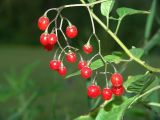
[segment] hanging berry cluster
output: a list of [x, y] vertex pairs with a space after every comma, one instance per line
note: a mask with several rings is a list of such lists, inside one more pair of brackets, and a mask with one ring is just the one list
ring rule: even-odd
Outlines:
[[[52, 8], [47, 10], [44, 14], [44, 15], [39, 18], [38, 22], [38, 26], [40, 30], [44, 31], [40, 36], [40, 42], [43, 47], [48, 51], [54, 50], [53, 49], [56, 44], [58, 45], [58, 49], [56, 50], [52, 60], [50, 61], [49, 65], [51, 70], [58, 72], [59, 75], [64, 76], [65, 76], [67, 72], [67, 68], [64, 64], [64, 59], [65, 57], [66, 62], [71, 63], [71, 64], [76, 62], [78, 57], [76, 56], [78, 55], [80, 59], [77, 66], [80, 71], [80, 74], [82, 78], [86, 79], [90, 78], [94, 76], [94, 78], [91, 82], [91, 86], [90, 84], [87, 89], [88, 97], [93, 98], [97, 98], [101, 94], [103, 99], [105, 100], [109, 100], [112, 98], [112, 94], [116, 95], [114, 96], [119, 96], [123, 94], [124, 90], [123, 85], [123, 78], [120, 73], [119, 74], [113, 64], [109, 62], [104, 60], [104, 58], [101, 53], [101, 47], [100, 40], [97, 35], [95, 31], [94, 22], [90, 12], [89, 13], [91, 20], [92, 28], [93, 32], [90, 36], [87, 42], [87, 43], [82, 46], [82, 51], [83, 49], [84, 53], [88, 54], [92, 53], [93, 49], [93, 47], [90, 43], [90, 39], [94, 37], [97, 41], [99, 47], [98, 49], [98, 53], [94, 55], [93, 56], [90, 60], [86, 61], [83, 58], [79, 52], [79, 49], [78, 49], [74, 47], [69, 44], [70, 40], [71, 39], [76, 38], [78, 34], [78, 30], [76, 26], [71, 23], [68, 19], [62, 16], [61, 12], [64, 8], [71, 7], [75, 7], [79, 5], [67, 5], [57, 8]], [[93, 72], [90, 66], [92, 62], [93, 59], [99, 56], [103, 63], [105, 68], [105, 71], [101, 72], [96, 71], [96, 75], [95, 76], [92, 74]], [[106, 81], [106, 86], [101, 92], [100, 86], [98, 86], [96, 80], [96, 76], [98, 75], [101, 74], [105, 75]], [[58, 12], [54, 19], [50, 21], [51, 20], [47, 17], [47, 13], [50, 11], [54, 11]], [[62, 46], [60, 41], [58, 38], [59, 32], [60, 32], [64, 39], [66, 43], [66, 46]], [[108, 64], [112, 66], [113, 67], [115, 72], [113, 73], [108, 72], [106, 67]], [[63, 25], [64, 21], [66, 21], [68, 25], [65, 29], [65, 34], [63, 31]], [[107, 78], [108, 77], [107, 73], [112, 74], [111, 78], [109, 82]], [[51, 24], [54, 24], [54, 26], [50, 33], [49, 28]], [[84, 6], [88, 9], [89, 9], [89, 6]], [[112, 85], [112, 88], [108, 87]]]
[[112, 98], [112, 94], [114, 94], [116, 96], [120, 96], [122, 95], [124, 91], [123, 84], [123, 76], [122, 78], [121, 74], [117, 73], [115, 73], [111, 75], [111, 80], [112, 88], [109, 87], [107, 83], [106, 87], [101, 91], [101, 90], [100, 86], [96, 85], [94, 82], [93, 80], [93, 82], [89, 87], [88, 85], [87, 92], [87, 93], [89, 97], [94, 99], [95, 98], [96, 98], [101, 95], [103, 96], [101, 97], [105, 100], [110, 100]]

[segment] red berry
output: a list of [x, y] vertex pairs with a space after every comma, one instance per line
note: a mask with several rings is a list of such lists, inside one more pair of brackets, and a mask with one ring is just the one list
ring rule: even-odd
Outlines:
[[58, 71], [59, 75], [64, 76], [66, 75], [67, 71], [66, 67], [62, 65], [62, 66], [59, 67]]
[[48, 39], [48, 43], [52, 45], [53, 45], [57, 42], [57, 38], [56, 34], [52, 33], [53, 34], [49, 34]]
[[77, 26], [72, 25], [70, 27], [69, 25], [66, 29], [66, 34], [68, 38], [75, 38], [77, 36], [78, 32], [77, 28], [75, 27]]
[[109, 88], [104, 88], [102, 92], [102, 96], [104, 100], [110, 100], [112, 97], [112, 90]]
[[48, 51], [51, 51], [53, 49], [54, 45], [53, 45], [48, 44], [44, 46], [44, 49]]
[[53, 70], [58, 70], [61, 65], [61, 61], [59, 60], [51, 60], [50, 63], [50, 69]]
[[93, 98], [97, 98], [101, 93], [100, 87], [96, 85], [90, 85], [89, 87], [88, 85], [87, 91], [88, 97]]
[[87, 62], [82, 60], [80, 62], [79, 60], [78, 67], [79, 71], [80, 70], [85, 66], [87, 65]]
[[121, 74], [117, 73], [113, 73], [115, 74], [112, 74], [111, 79], [112, 85], [116, 87], [121, 86], [122, 86], [123, 82], [123, 78]]
[[42, 33], [40, 37], [40, 43], [44, 46], [46, 46], [48, 43], [48, 38], [49, 34], [45, 33]]
[[90, 45], [86, 44], [85, 44], [82, 49], [83, 49], [83, 50], [86, 54], [90, 54], [93, 50], [93, 46], [89, 44]]
[[49, 25], [49, 21], [48, 17], [44, 16], [43, 16], [41, 17], [40, 17], [38, 21], [38, 25], [39, 29], [44, 31], [47, 27]]
[[124, 87], [122, 86], [118, 86], [120, 87], [112, 87], [112, 91], [115, 96], [121, 96], [122, 95], [124, 91]]
[[67, 53], [66, 57], [66, 61], [70, 63], [72, 63], [76, 62], [76, 54], [74, 52], [70, 52], [68, 53]]
[[86, 66], [82, 68], [80, 72], [82, 77], [82, 78], [86, 79], [91, 77], [92, 73], [92, 71], [90, 67]]

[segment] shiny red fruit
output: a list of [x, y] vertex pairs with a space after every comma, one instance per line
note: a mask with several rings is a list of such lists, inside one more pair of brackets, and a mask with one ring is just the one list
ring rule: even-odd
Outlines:
[[56, 34], [52, 33], [53, 34], [49, 34], [48, 38], [48, 42], [50, 45], [54, 45], [57, 41], [57, 37]]
[[69, 38], [74, 38], [78, 35], [78, 31], [76, 27], [77, 26], [72, 25], [70, 27], [69, 25], [66, 29], [66, 36]]
[[52, 45], [48, 44], [44, 46], [44, 49], [48, 51], [49, 51], [53, 50], [54, 46], [55, 45]]
[[111, 79], [112, 85], [116, 87], [121, 86], [122, 86], [123, 82], [123, 78], [121, 74], [119, 73], [114, 73], [113, 75], [112, 73]]
[[82, 60], [80, 62], [79, 60], [78, 67], [79, 71], [80, 70], [85, 66], [87, 65], [87, 62]]
[[76, 62], [76, 54], [74, 52], [70, 52], [66, 54], [66, 61], [70, 63], [72, 63]]
[[82, 49], [83, 49], [83, 50], [86, 54], [90, 54], [93, 50], [93, 46], [91, 45], [85, 44]]
[[61, 61], [59, 60], [51, 60], [50, 63], [50, 69], [53, 70], [58, 70], [61, 65]]
[[60, 66], [58, 70], [59, 75], [64, 76], [66, 75], [67, 71], [66, 67], [64, 66]]
[[124, 87], [122, 86], [118, 86], [120, 87], [112, 87], [112, 91], [115, 96], [121, 96], [124, 92]]
[[44, 16], [43, 16], [41, 17], [40, 17], [38, 21], [38, 25], [39, 29], [44, 31], [47, 27], [49, 25], [49, 21], [48, 17]]
[[44, 46], [46, 46], [48, 43], [48, 38], [49, 34], [45, 33], [42, 33], [40, 37], [40, 43]]
[[90, 85], [89, 87], [88, 85], [87, 91], [88, 97], [91, 98], [97, 98], [101, 93], [100, 87], [96, 85]]
[[90, 67], [86, 66], [82, 68], [80, 72], [81, 76], [82, 76], [82, 78], [86, 79], [91, 77], [92, 73], [92, 71]]
[[112, 90], [109, 88], [104, 88], [102, 92], [102, 98], [105, 100], [110, 100], [112, 97]]

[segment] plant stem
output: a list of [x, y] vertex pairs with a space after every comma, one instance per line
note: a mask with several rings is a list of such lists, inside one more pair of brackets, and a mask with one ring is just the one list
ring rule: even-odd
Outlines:
[[[129, 57], [142, 66], [152, 72], [160, 72], [160, 69], [159, 68], [155, 68], [147, 64], [143, 61], [134, 56], [129, 50], [122, 42], [109, 28], [107, 28], [105, 24], [91, 11], [90, 11], [92, 16], [100, 25], [110, 36], [114, 39], [117, 43], [125, 52]], [[86, 4], [84, 0], [79, 0], [84, 4]]]
[[118, 21], [116, 29], [115, 34], [117, 34], [120, 27], [120, 26], [122, 19], [118, 19], [120, 20]]

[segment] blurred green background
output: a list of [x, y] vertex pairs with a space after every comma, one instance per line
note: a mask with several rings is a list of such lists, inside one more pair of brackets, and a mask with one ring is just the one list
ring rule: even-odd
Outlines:
[[[87, 103], [85, 81], [78, 76], [72, 78], [66, 79], [58, 76], [56, 72], [50, 71], [48, 65], [53, 56], [53, 52], [46, 52], [40, 44], [39, 41], [40, 32], [37, 27], [37, 20], [46, 10], [52, 7], [56, 7], [67, 4], [79, 3], [79, 0], [34, 0], [30, 1], [24, 0], [1, 0], [0, 3], [0, 120], [70, 120], [80, 115], [88, 113], [89, 109]], [[144, 46], [144, 38], [147, 16], [148, 15], [135, 15], [127, 18], [123, 21], [120, 29], [119, 36], [128, 47], [131, 48], [131, 46], [142, 47]], [[70, 43], [79, 48], [87, 41], [92, 31], [88, 14], [85, 8], [71, 8], [63, 10], [63, 15], [69, 19], [74, 24], [79, 28], [79, 36]], [[96, 24], [96, 30], [98, 35], [102, 41], [103, 54], [111, 54], [112, 51], [121, 50], [117, 44]], [[151, 8], [152, 0], [142, 0], [138, 1], [132, 0], [127, 0], [125, 1], [116, 1], [112, 15], [116, 16], [115, 11], [117, 7], [125, 6], [130, 7], [135, 9], [148, 10]], [[148, 54], [145, 55], [143, 59], [154, 66], [160, 66], [160, 57], [159, 52], [160, 50], [159, 43], [152, 48], [148, 50]], [[127, 113], [126, 119], [133, 120], [135, 119], [140, 120], [148, 119], [147, 112], [142, 106], [135, 112], [131, 111], [129, 115]], [[143, 73], [144, 69], [132, 62], [127, 68], [127, 72], [123, 73], [126, 77], [130, 74], [133, 75], [139, 73]], [[150, 38], [159, 30], [160, 24], [160, 16], [158, 12], [156, 12], [155, 18], [152, 26]], [[95, 7], [95, 12], [103, 21], [104, 18], [100, 15], [99, 6]], [[72, 69], [68, 69], [68, 74], [76, 70], [76, 64], [74, 64]], [[160, 2], [157, 0], [156, 11], [160, 10]], [[115, 22], [111, 23], [111, 28], [115, 28]], [[65, 63], [68, 67], [71, 65]], [[51, 16], [55, 15], [54, 12]], [[96, 44], [93, 43], [95, 46], [96, 49]]]

